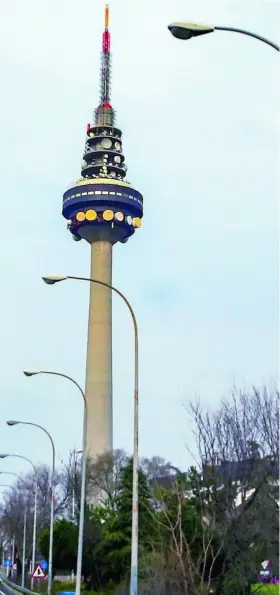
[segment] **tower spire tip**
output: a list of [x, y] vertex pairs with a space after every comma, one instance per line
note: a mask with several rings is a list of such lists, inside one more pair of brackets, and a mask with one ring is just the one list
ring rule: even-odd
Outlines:
[[105, 29], [108, 29], [109, 25], [109, 7], [108, 3], [105, 7]]

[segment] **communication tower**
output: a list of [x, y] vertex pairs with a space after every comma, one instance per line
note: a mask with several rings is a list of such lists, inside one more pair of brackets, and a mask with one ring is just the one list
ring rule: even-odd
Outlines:
[[[67, 220], [67, 226], [75, 241], [85, 240], [91, 245], [91, 277], [112, 285], [112, 246], [118, 242], [125, 243], [141, 225], [143, 213], [143, 197], [126, 179], [127, 168], [122, 143], [122, 132], [115, 124], [115, 112], [111, 104], [110, 92], [111, 66], [109, 19], [109, 6], [105, 7], [105, 27], [102, 40], [100, 83], [100, 102], [94, 114], [94, 123], [87, 125], [85, 147], [82, 164], [81, 177], [71, 188], [67, 189], [63, 196], [63, 215]], [[88, 407], [88, 453], [93, 457], [113, 450], [112, 403], [112, 292], [107, 288], [91, 282], [90, 293], [86, 375], [86, 396]]]

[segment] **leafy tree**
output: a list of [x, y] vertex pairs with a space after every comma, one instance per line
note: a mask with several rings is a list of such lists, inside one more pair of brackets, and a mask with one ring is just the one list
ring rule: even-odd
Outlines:
[[84, 530], [83, 551], [83, 555], [82, 572], [87, 590], [98, 590], [106, 586], [107, 580], [107, 576], [104, 572], [104, 560], [100, 546], [102, 538], [102, 532], [104, 523], [108, 517], [110, 505], [99, 507], [86, 507], [85, 512]]
[[[76, 567], [77, 548], [78, 536], [78, 530], [76, 525], [66, 520], [56, 520], [54, 524], [53, 545], [53, 575], [55, 574], [55, 570], [68, 570], [70, 571]], [[43, 556], [48, 560], [49, 550], [50, 530], [49, 527], [40, 531], [38, 546]]]
[[[126, 577], [129, 571], [131, 550], [132, 512], [132, 486], [133, 466], [132, 459], [121, 469], [120, 478], [119, 489], [111, 508], [107, 509], [104, 522], [102, 527], [101, 540], [98, 550], [103, 560], [103, 571], [105, 576], [117, 582]], [[154, 527], [153, 513], [147, 479], [143, 471], [139, 468], [139, 553], [149, 548], [153, 537]]]

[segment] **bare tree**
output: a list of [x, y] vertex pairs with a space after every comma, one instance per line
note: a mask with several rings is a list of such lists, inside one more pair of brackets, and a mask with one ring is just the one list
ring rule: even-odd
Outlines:
[[98, 457], [94, 460], [89, 460], [88, 465], [88, 489], [93, 497], [99, 504], [103, 505], [107, 502], [112, 503], [117, 493], [120, 479], [120, 474], [121, 470], [127, 463], [129, 459], [128, 455], [122, 450], [116, 450], [111, 453], [107, 453]]
[[[248, 580], [258, 577], [260, 558], [265, 551], [265, 557], [277, 559], [278, 555], [277, 537], [278, 513], [275, 480], [278, 476], [279, 446], [279, 394], [276, 390], [269, 393], [266, 389], [260, 391], [254, 388], [248, 392], [238, 392], [234, 390], [230, 400], [222, 401], [215, 412], [210, 412], [202, 407], [198, 401], [190, 406], [201, 464], [205, 495], [211, 503], [208, 513], [209, 520], [215, 512], [217, 521], [225, 528], [225, 544], [223, 556], [223, 564], [228, 580], [239, 581], [247, 575]], [[222, 589], [222, 580], [218, 586]]]
[[[4, 502], [2, 507], [1, 524], [2, 529], [7, 539], [15, 538], [17, 550], [21, 559], [23, 532], [24, 512], [26, 506], [27, 516], [27, 546], [26, 553], [29, 559], [31, 555], [33, 528], [34, 506], [35, 484], [35, 477], [33, 473], [29, 473], [15, 483], [12, 490], [7, 491], [4, 496]], [[36, 476], [38, 487], [37, 516], [37, 533], [43, 527], [49, 524], [50, 520], [50, 508], [51, 500], [50, 481], [51, 473], [48, 467], [42, 466], [36, 470]], [[68, 499], [68, 494], [62, 481], [62, 477], [60, 473], [56, 473], [54, 478], [55, 494], [55, 508], [54, 513], [56, 518], [63, 516]]]
[[158, 509], [154, 514], [154, 522], [157, 529], [153, 538], [153, 550], [141, 560], [141, 570], [147, 582], [147, 586], [143, 588], [143, 594], [148, 595], [153, 593], [161, 595], [197, 595], [208, 590], [216, 572], [216, 563], [223, 549], [224, 537], [224, 528], [218, 525], [215, 514], [209, 515], [209, 504], [200, 488], [200, 476], [194, 479], [198, 481], [196, 496], [193, 492], [192, 486], [185, 474], [181, 473], [174, 482], [172, 491], [158, 485], [157, 490]]
[[154, 456], [150, 458], [142, 458], [140, 461], [140, 465], [148, 479], [152, 483], [157, 482], [158, 479], [164, 477], [173, 476], [178, 470], [174, 467], [173, 467], [171, 463], [167, 461], [163, 458], [159, 456]]
[[17, 554], [21, 558], [23, 542], [23, 530], [25, 506], [29, 513], [27, 523], [26, 546], [26, 553], [27, 557], [31, 557], [32, 537], [32, 521], [31, 517], [32, 511], [32, 497], [31, 493], [24, 489], [23, 484], [18, 483], [18, 485], [11, 491], [4, 496], [4, 500], [1, 523], [3, 531], [7, 540], [15, 539], [16, 549], [16, 558]]
[[194, 424], [194, 431], [200, 458], [204, 470], [219, 470], [221, 477], [228, 476], [241, 482], [242, 487], [249, 489], [253, 488], [252, 481], [263, 481], [266, 476], [273, 475], [273, 470], [277, 470], [277, 466], [279, 458], [279, 392], [275, 391], [270, 393], [265, 389], [259, 391], [255, 388], [249, 392], [238, 392], [234, 390], [230, 400], [222, 401], [216, 412], [210, 412], [202, 407], [199, 402], [190, 404], [190, 411]]
[[79, 515], [80, 505], [81, 483], [81, 460], [80, 453], [75, 450], [70, 451], [68, 463], [65, 466], [62, 475], [62, 483], [64, 487], [64, 492], [67, 496], [66, 509], [66, 514], [70, 520], [75, 521]]

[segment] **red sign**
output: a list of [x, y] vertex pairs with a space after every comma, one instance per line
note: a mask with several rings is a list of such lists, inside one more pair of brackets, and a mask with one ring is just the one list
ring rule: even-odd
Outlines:
[[46, 578], [46, 576], [40, 564], [37, 564], [36, 568], [35, 566], [35, 569], [32, 574], [32, 578], [38, 579], [42, 579]]

